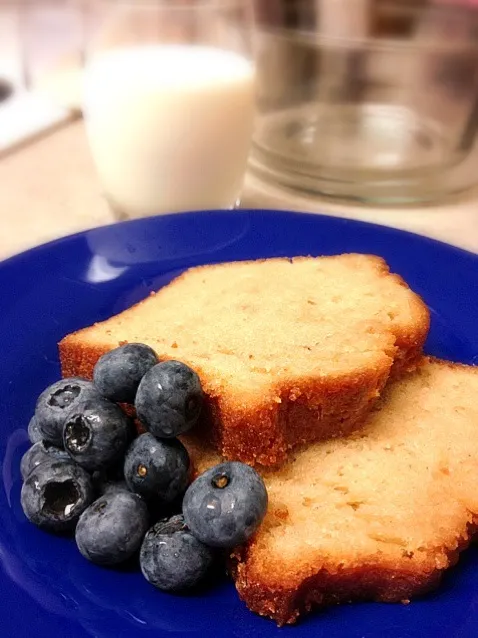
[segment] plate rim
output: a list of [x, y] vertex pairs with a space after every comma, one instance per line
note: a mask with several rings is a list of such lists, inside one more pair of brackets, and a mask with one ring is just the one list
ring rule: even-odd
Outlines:
[[0, 261], [0, 271], [6, 267], [15, 266], [17, 262], [28, 259], [58, 246], [72, 242], [88, 235], [115, 229], [151, 223], [156, 224], [165, 221], [169, 222], [179, 217], [194, 218], [201, 216], [217, 216], [221, 217], [259, 215], [267, 216], [278, 215], [286, 217], [296, 216], [302, 218], [316, 219], [321, 222], [356, 226], [362, 228], [368, 228], [387, 235], [395, 235], [442, 249], [453, 255], [471, 259], [478, 262], [478, 253], [457, 246], [416, 232], [374, 222], [352, 218], [335, 216], [325, 213], [268, 208], [243, 208], [233, 211], [225, 209], [215, 209], [188, 211], [177, 213], [160, 214], [152, 216], [113, 222], [114, 223], [89, 228], [44, 242], [12, 255]]

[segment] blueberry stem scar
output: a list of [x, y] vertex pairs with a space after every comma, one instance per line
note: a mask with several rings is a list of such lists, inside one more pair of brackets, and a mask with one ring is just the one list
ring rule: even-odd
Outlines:
[[229, 483], [229, 478], [225, 473], [221, 473], [216, 475], [212, 478], [212, 486], [220, 489], [224, 489]]

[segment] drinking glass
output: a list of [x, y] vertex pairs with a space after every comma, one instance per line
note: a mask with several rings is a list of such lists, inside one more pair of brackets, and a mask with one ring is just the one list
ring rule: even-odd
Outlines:
[[104, 193], [119, 218], [141, 217], [178, 211], [234, 207], [240, 195], [251, 142], [255, 105], [255, 67], [252, 57], [252, 8], [247, 0], [178, 0], [174, 2], [155, 0], [99, 0], [91, 17], [93, 37], [88, 47], [84, 81], [84, 112], [89, 143]]
[[478, 182], [478, 3], [455, 0], [257, 0], [258, 10], [257, 34], [259, 46], [257, 58], [258, 114], [251, 156], [251, 167], [261, 178], [275, 184], [311, 194], [378, 205], [390, 205], [434, 201], [463, 190]]

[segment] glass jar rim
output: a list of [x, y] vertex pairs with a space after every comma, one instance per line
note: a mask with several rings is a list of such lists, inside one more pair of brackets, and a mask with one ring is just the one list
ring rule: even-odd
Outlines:
[[[106, 3], [121, 5], [133, 5], [137, 7], [152, 5], [172, 12], [176, 11], [201, 9], [209, 7], [214, 7], [223, 8], [233, 6], [244, 6], [251, 5], [253, 0], [182, 0], [177, 4], [177, 0], [173, 3], [169, 0], [101, 0]], [[29, 0], [32, 2], [38, 1], [36, 0]]]
[[364, 35], [350, 36], [330, 35], [317, 29], [310, 28], [306, 25], [290, 27], [269, 25], [263, 20], [260, 25], [259, 31], [267, 33], [273, 33], [284, 39], [295, 40], [299, 39], [305, 43], [309, 42], [316, 47], [327, 47], [341, 49], [353, 48], [365, 51], [383, 51], [391, 53], [425, 53], [448, 54], [456, 55], [457, 53], [472, 52], [478, 50], [478, 4], [473, 7], [446, 3], [438, 4], [424, 8], [413, 6], [401, 7], [401, 11], [416, 19], [418, 25], [421, 13], [425, 25], [427, 19], [431, 21], [441, 20], [444, 25], [451, 16], [460, 20], [469, 28], [469, 38], [465, 41], [460, 41], [437, 36], [430, 37], [424, 32], [421, 36], [418, 30], [415, 38], [385, 35]]

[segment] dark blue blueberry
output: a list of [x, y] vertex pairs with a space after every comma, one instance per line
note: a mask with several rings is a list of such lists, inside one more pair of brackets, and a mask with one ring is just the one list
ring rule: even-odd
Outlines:
[[34, 444], [39, 442], [43, 440], [43, 436], [40, 430], [35, 416], [33, 416], [30, 421], [28, 427], [28, 437], [31, 443]]
[[212, 564], [214, 558], [212, 550], [194, 537], [187, 528], [182, 515], [177, 515], [165, 521], [158, 522], [147, 532], [142, 544], [140, 554], [140, 565], [143, 575], [149, 582], [160, 590], [173, 592], [193, 587], [206, 575]]
[[156, 439], [151, 433], [145, 433], [136, 438], [130, 446], [125, 458], [124, 469], [124, 476], [129, 488], [133, 491], [138, 493], [147, 499], [157, 499], [164, 503], [170, 503], [183, 494], [188, 484], [189, 474], [189, 455], [183, 444], [178, 439], [160, 440]]
[[23, 485], [21, 493], [21, 502], [24, 513], [28, 519], [39, 527], [50, 531], [61, 532], [73, 529], [80, 516], [92, 501], [94, 493], [92, 482], [88, 473], [80, 467], [70, 461], [55, 461], [50, 463], [42, 463], [31, 472]]
[[203, 401], [203, 393], [198, 375], [193, 370], [183, 363], [175, 361], [168, 361], [158, 364], [149, 370], [141, 381], [137, 392], [135, 404], [138, 417], [146, 429], [158, 438], [173, 438], [191, 429], [197, 421], [200, 413]]
[[100, 393], [111, 401], [123, 403], [134, 403], [137, 390], [140, 382], [143, 377], [152, 367], [158, 363], [158, 359], [153, 349], [143, 344], [132, 343], [121, 346], [107, 353], [100, 358], [95, 366], [93, 376], [94, 382]]
[[113, 565], [122, 563], [131, 557], [139, 548], [148, 527], [148, 513], [147, 508], [141, 497], [126, 490], [120, 489], [113, 489], [108, 491], [85, 510], [78, 523], [75, 535], [77, 546], [82, 555], [92, 562], [101, 565]]
[[227, 462], [211, 468], [198, 477], [188, 488], [183, 501], [183, 512], [186, 524], [194, 535], [204, 543], [213, 547], [229, 548], [246, 542], [260, 525], [266, 513], [268, 501], [267, 493], [263, 480], [253, 468], [240, 462]]
[[70, 461], [69, 455], [65, 450], [58, 448], [47, 442], [40, 441], [36, 443], [23, 455], [20, 467], [23, 480], [25, 480], [31, 472], [33, 470], [41, 464], [47, 462], [51, 462], [61, 460], [66, 461]]
[[113, 485], [122, 485], [127, 491], [128, 488], [124, 479], [123, 468], [123, 458], [120, 462], [110, 467], [95, 471], [92, 473], [92, 477], [97, 494], [100, 495], [104, 494], [109, 487]]
[[80, 465], [89, 471], [102, 470], [117, 463], [125, 453], [130, 440], [132, 423], [119, 406], [98, 395], [86, 400], [77, 406], [69, 415], [64, 425], [63, 440], [64, 446], [72, 459]]
[[42, 392], [37, 401], [35, 413], [35, 417], [43, 438], [48, 441], [59, 447], [63, 445], [62, 437], [64, 423], [70, 412], [76, 408], [78, 404], [88, 398], [95, 396], [100, 396], [92, 382], [79, 378], [65, 378], [51, 385]]
[[129, 492], [128, 486], [124, 480], [120, 481], [115, 481], [108, 482], [103, 484], [101, 492], [101, 496], [115, 491], [124, 491]]

